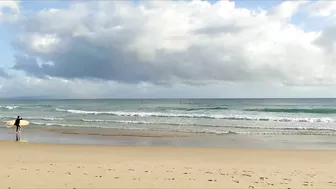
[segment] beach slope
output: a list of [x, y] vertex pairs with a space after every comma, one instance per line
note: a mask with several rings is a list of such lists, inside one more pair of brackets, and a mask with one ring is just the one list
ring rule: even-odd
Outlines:
[[5, 141], [0, 141], [1, 152], [0, 161], [0, 188], [135, 188], [336, 188], [336, 151], [309, 151], [287, 150], [245, 149], [188, 148], [176, 147], [149, 147], [115, 146], [64, 145], [48, 144], [20, 143]]

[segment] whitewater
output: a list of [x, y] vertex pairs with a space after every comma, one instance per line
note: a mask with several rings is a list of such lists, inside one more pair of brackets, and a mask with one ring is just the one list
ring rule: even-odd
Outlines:
[[38, 127], [51, 128], [55, 127], [94, 128], [106, 128], [140, 130], [186, 132], [218, 134], [272, 135], [336, 135], [336, 99], [116, 99], [112, 100], [108, 99], [94, 100], [49, 100], [35, 99], [33, 100], [0, 100], [0, 118], [4, 126], [6, 121], [14, 119], [18, 115], [31, 122], [30, 127]]

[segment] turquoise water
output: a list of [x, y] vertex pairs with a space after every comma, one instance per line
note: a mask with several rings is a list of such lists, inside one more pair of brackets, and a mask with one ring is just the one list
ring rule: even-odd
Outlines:
[[160, 99], [156, 100], [136, 99], [138, 100], [0, 100], [0, 118], [5, 128], [5, 122], [13, 119], [19, 115], [31, 122], [30, 127], [74, 127], [111, 128], [141, 130], [151, 130], [204, 133], [225, 134], [270, 135], [332, 135], [336, 134], [336, 99], [170, 99], [164, 100]]

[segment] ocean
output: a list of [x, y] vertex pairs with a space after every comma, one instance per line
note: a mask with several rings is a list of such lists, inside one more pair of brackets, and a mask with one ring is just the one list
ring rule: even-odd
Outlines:
[[74, 100], [23, 100], [0, 100], [0, 119], [5, 127], [7, 120], [14, 120], [18, 115], [31, 122], [28, 128], [74, 128], [78, 129], [83, 128], [109, 128], [129, 130], [156, 131], [171, 131], [185, 133], [200, 133], [222, 135], [330, 135], [336, 135], [336, 99], [127, 99], [120, 99]]

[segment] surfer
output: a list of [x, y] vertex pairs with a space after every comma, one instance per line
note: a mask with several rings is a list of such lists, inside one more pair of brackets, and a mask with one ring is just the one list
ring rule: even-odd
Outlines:
[[20, 139], [21, 126], [20, 125], [20, 120], [22, 120], [22, 117], [21, 119], [19, 115], [15, 121], [14, 125], [16, 126], [16, 141], [19, 141]]

